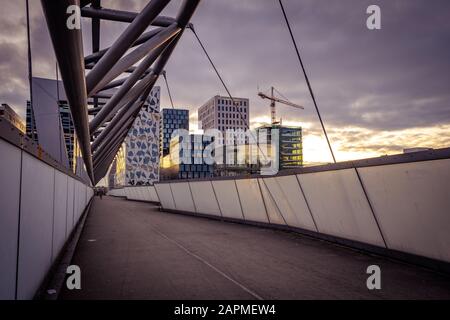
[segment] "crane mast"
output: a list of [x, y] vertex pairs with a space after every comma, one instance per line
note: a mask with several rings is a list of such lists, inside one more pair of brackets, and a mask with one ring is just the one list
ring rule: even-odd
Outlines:
[[271, 101], [270, 105], [271, 113], [271, 123], [274, 124], [276, 123], [276, 107], [274, 97], [274, 88], [272, 85], [271, 90]]

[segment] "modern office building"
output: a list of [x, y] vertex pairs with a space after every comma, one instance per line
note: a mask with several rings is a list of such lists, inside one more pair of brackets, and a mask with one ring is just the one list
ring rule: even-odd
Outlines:
[[[75, 130], [69, 106], [67, 100], [58, 100], [57, 103], [57, 108], [59, 111], [60, 123], [60, 127], [66, 150], [65, 151], [69, 164], [69, 168], [74, 168], [75, 162], [74, 152], [75, 146]], [[28, 137], [33, 138], [35, 142], [39, 143], [38, 131], [36, 127], [36, 123], [32, 114], [31, 106], [30, 101], [27, 101], [27, 108], [26, 112], [27, 116], [26, 127], [26, 133]], [[34, 130], [34, 134], [33, 136], [32, 130]]]
[[[210, 99], [198, 109], [198, 113], [199, 129], [207, 130], [210, 129], [216, 129], [222, 132], [223, 140], [217, 142], [227, 144], [229, 148], [232, 140], [234, 145], [234, 151], [228, 148], [228, 154], [232, 153], [237, 154], [237, 150], [248, 143], [245, 133], [249, 127], [249, 120], [250, 110], [249, 99], [245, 98], [233, 98], [235, 105], [233, 105], [233, 101], [228, 97], [216, 95]], [[223, 164], [216, 164], [214, 167], [214, 175], [219, 176], [224, 176], [246, 174], [254, 172], [254, 166], [243, 164], [240, 165], [227, 163], [226, 154], [227, 153], [223, 152]]]
[[163, 109], [161, 115], [160, 127], [160, 131], [161, 157], [167, 156], [170, 152], [169, 148], [172, 135], [173, 131], [177, 129], [182, 129], [189, 130], [189, 110], [185, 109]]
[[256, 129], [258, 138], [259, 140], [261, 130], [267, 133], [267, 138], [266, 142], [270, 147], [273, 139], [272, 129], [278, 129], [278, 150], [269, 153], [268, 156], [271, 157], [278, 155], [278, 170], [298, 168], [303, 166], [303, 157], [302, 134], [302, 127], [292, 127], [275, 124], [260, 127]]
[[[33, 109], [29, 101], [27, 103], [27, 115], [26, 132], [29, 137], [34, 139], [40, 146], [43, 149], [64, 166], [73, 170], [73, 172], [85, 172], [84, 167], [76, 168], [76, 162], [83, 164], [83, 161], [78, 162], [76, 158], [82, 155], [76, 152], [76, 139], [74, 127], [64, 88], [62, 81], [51, 79], [32, 77], [33, 93]], [[84, 173], [79, 174], [84, 175]]]
[[150, 185], [159, 180], [159, 160], [160, 116], [160, 86], [154, 86], [150, 94], [148, 101], [142, 108], [132, 127], [129, 132], [124, 144], [125, 166], [125, 185]]
[[[233, 98], [235, 105], [233, 105], [232, 100], [228, 97], [221, 96], [217, 95], [208, 100], [206, 103], [199, 108], [198, 113], [199, 129], [217, 129], [224, 133], [227, 130], [237, 130], [246, 131], [249, 126], [249, 99], [243, 98]], [[237, 138], [239, 144], [245, 144], [245, 139], [242, 135]]]
[[0, 107], [0, 118], [4, 119], [10, 123], [22, 132], [25, 133], [26, 131], [26, 127], [25, 123], [21, 117], [7, 104], [1, 104]]
[[200, 134], [191, 134], [185, 137], [181, 136], [173, 137], [170, 142], [170, 154], [163, 157], [161, 169], [161, 180], [182, 179], [199, 179], [212, 177], [214, 172], [214, 168], [212, 164], [206, 164], [203, 155], [205, 147], [211, 142], [211, 138]]

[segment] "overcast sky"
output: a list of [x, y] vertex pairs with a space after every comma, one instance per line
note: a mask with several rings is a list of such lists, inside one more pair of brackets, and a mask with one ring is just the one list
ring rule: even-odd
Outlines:
[[[289, 18], [326, 125], [339, 160], [398, 153], [407, 147], [449, 147], [450, 141], [450, 0], [370, 0], [283, 0]], [[197, 31], [234, 96], [250, 98], [252, 125], [270, 120], [269, 102], [257, 97], [257, 87], [264, 91], [273, 85], [291, 101], [306, 106], [304, 111], [277, 104], [277, 112], [285, 124], [303, 125], [304, 129], [305, 157], [306, 161], [329, 161], [330, 157], [323, 139], [317, 117], [302, 74], [277, 0], [202, 0], [192, 20]], [[24, 0], [11, 1], [1, 0], [3, 14], [0, 23], [0, 102], [10, 104], [23, 116], [29, 93], [27, 74], [27, 56]], [[197, 108], [211, 97], [225, 92], [191, 32], [187, 30], [166, 67], [168, 78], [176, 107], [190, 108], [193, 130], [195, 125]], [[55, 78], [55, 59], [39, 0], [31, 0], [31, 27], [34, 76]], [[109, 46], [128, 24], [118, 22], [102, 22], [101, 47]], [[380, 5], [382, 29], [373, 31], [366, 28], [366, 9], [371, 4]], [[133, 11], [142, 8], [148, 1], [103, 0], [103, 7]], [[86, 54], [90, 53], [90, 24], [87, 19], [83, 24]], [[174, 0], [164, 11], [164, 15], [175, 16], [181, 2]], [[162, 108], [170, 106], [163, 79], [158, 81], [162, 91]]]

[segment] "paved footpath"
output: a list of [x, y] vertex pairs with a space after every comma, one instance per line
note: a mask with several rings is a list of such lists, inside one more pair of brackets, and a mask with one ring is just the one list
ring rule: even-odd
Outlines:
[[[160, 212], [156, 205], [103, 196], [103, 200], [95, 198], [74, 256], [73, 264], [79, 265], [81, 269], [82, 290], [62, 291], [60, 299], [400, 299], [422, 299], [437, 298], [450, 299], [450, 278], [425, 269], [365, 254], [343, 247], [297, 234], [195, 217]], [[379, 265], [382, 273], [382, 289], [369, 291], [366, 286], [366, 267], [374, 264]]]

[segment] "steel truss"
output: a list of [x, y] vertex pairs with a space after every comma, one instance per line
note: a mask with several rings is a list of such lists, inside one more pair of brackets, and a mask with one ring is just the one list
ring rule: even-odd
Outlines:
[[[107, 171], [139, 112], [146, 101], [159, 76], [163, 73], [164, 68], [185, 29], [193, 27], [189, 22], [201, 0], [184, 0], [178, 13], [175, 18], [159, 15], [171, 0], [151, 0], [140, 13], [107, 9], [101, 7], [100, 0], [87, 1], [83, 0], [41, 0], [48, 27], [59, 66], [81, 151], [88, 175], [94, 185], [106, 175]], [[84, 56], [82, 31], [78, 29], [69, 29], [66, 22], [69, 17], [68, 8], [74, 5], [79, 6], [82, 17], [92, 19], [92, 54]], [[119, 21], [129, 24], [125, 31], [119, 36], [111, 47], [100, 50], [100, 32], [101, 20]], [[129, 77], [116, 79], [125, 73], [129, 73]], [[88, 114], [95, 116], [89, 122]], [[114, 89], [114, 93], [106, 92], [110, 89]], [[91, 104], [93, 108], [87, 109]]]

